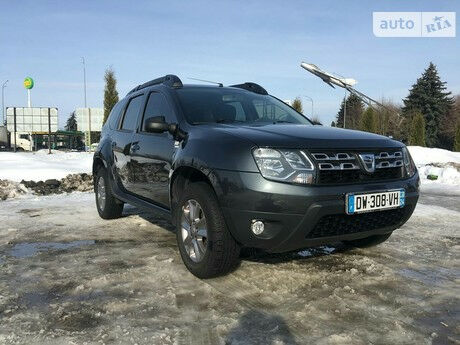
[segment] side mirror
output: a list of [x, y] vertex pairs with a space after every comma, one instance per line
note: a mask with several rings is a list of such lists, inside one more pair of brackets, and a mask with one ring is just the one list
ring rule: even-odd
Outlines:
[[175, 123], [167, 124], [164, 116], [156, 116], [148, 118], [145, 122], [144, 131], [151, 133], [160, 133], [169, 132], [173, 136], [175, 140], [179, 140], [180, 141], [186, 139], [187, 133], [183, 131], [179, 128], [178, 124]]
[[146, 132], [155, 133], [161, 133], [165, 132], [169, 130], [169, 126], [166, 122], [164, 116], [154, 116], [156, 117], [151, 117], [146, 120], [144, 128]]
[[313, 124], [313, 125], [318, 126], [323, 126], [323, 124], [317, 120], [311, 120]]

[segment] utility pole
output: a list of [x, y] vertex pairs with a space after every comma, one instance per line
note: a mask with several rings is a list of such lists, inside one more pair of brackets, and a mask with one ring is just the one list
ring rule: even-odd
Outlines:
[[5, 89], [8, 82], [8, 80], [6, 80], [2, 85], [2, 123], [0, 124], [4, 125], [6, 121], [5, 120], [5, 113], [4, 96], [4, 89]]
[[311, 105], [311, 116], [313, 119], [314, 115], [314, 103], [312, 98], [307, 95], [304, 95], [304, 97], [306, 97], [309, 101], [310, 99]]
[[87, 106], [87, 100], [86, 83], [86, 71], [85, 58], [83, 57], [81, 57], [82, 62], [83, 66], [83, 70], [84, 84], [84, 103], [85, 109]]
[[91, 145], [91, 112], [89, 108], [87, 108], [87, 100], [86, 81], [86, 69], [85, 58], [83, 57], [81, 57], [82, 62], [83, 66], [84, 87], [84, 106], [88, 111], [88, 131], [89, 131], [88, 136], [88, 140], [89, 148]]
[[[345, 87], [344, 104], [344, 114], [343, 127], [345, 130], [346, 126], [346, 111], [347, 95], [347, 90]], [[342, 75], [334, 72], [334, 74], [335, 74], [345, 79], [346, 78]]]
[[16, 107], [13, 108], [13, 112], [14, 118], [13, 116], [14, 122], [13, 132], [14, 136], [14, 152], [18, 151], [17, 150], [17, 143], [16, 136], [17, 138], [16, 132], [17, 128], [16, 113]]
[[48, 154], [50, 154], [52, 153], [51, 148], [51, 108], [48, 108], [48, 152], [49, 150]]
[[91, 151], [91, 110], [92, 109], [88, 108], [88, 112], [89, 120], [88, 124], [89, 134], [89, 151]]

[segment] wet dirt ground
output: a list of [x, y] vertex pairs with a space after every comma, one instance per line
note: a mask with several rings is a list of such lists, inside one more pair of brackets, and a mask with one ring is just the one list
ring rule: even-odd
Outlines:
[[460, 245], [460, 204], [455, 196], [423, 195], [412, 219], [385, 243], [374, 248], [356, 249], [337, 244], [280, 255], [259, 254], [242, 260], [237, 270], [227, 276], [209, 280], [199, 280], [187, 272], [180, 259], [171, 225], [165, 220], [127, 206], [121, 219], [106, 222], [97, 216], [92, 193], [75, 193], [68, 195], [24, 198], [0, 202], [0, 344], [449, 344], [460, 343], [459, 281], [460, 277], [459, 253]]

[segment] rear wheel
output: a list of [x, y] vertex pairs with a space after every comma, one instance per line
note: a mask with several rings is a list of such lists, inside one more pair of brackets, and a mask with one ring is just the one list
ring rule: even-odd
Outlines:
[[390, 233], [379, 235], [375, 235], [361, 239], [346, 241], [344, 241], [345, 244], [356, 247], [361, 248], [370, 247], [375, 246], [384, 242], [390, 237], [392, 233], [390, 231]]
[[235, 267], [239, 256], [240, 248], [231, 235], [227, 227], [213, 190], [205, 182], [197, 182], [189, 185], [180, 198], [176, 212], [176, 224], [177, 229], [176, 234], [179, 250], [184, 264], [191, 273], [200, 278], [209, 278], [227, 273]]
[[101, 218], [106, 219], [113, 219], [121, 217], [123, 209], [123, 203], [115, 198], [112, 193], [109, 183], [108, 177], [107, 170], [102, 167], [97, 170], [94, 186], [94, 190], [96, 199], [97, 210]]

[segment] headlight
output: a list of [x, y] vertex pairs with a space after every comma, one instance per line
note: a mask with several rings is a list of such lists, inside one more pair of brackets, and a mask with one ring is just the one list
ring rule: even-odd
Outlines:
[[293, 183], [306, 184], [310, 184], [313, 182], [314, 172], [314, 166], [306, 153], [300, 150], [286, 150], [266, 148], [258, 148], [253, 150], [253, 155], [257, 165], [263, 177], [273, 180]]
[[415, 173], [416, 172], [416, 168], [415, 164], [412, 159], [408, 150], [407, 147], [402, 148], [404, 164], [407, 177], [412, 177]]

